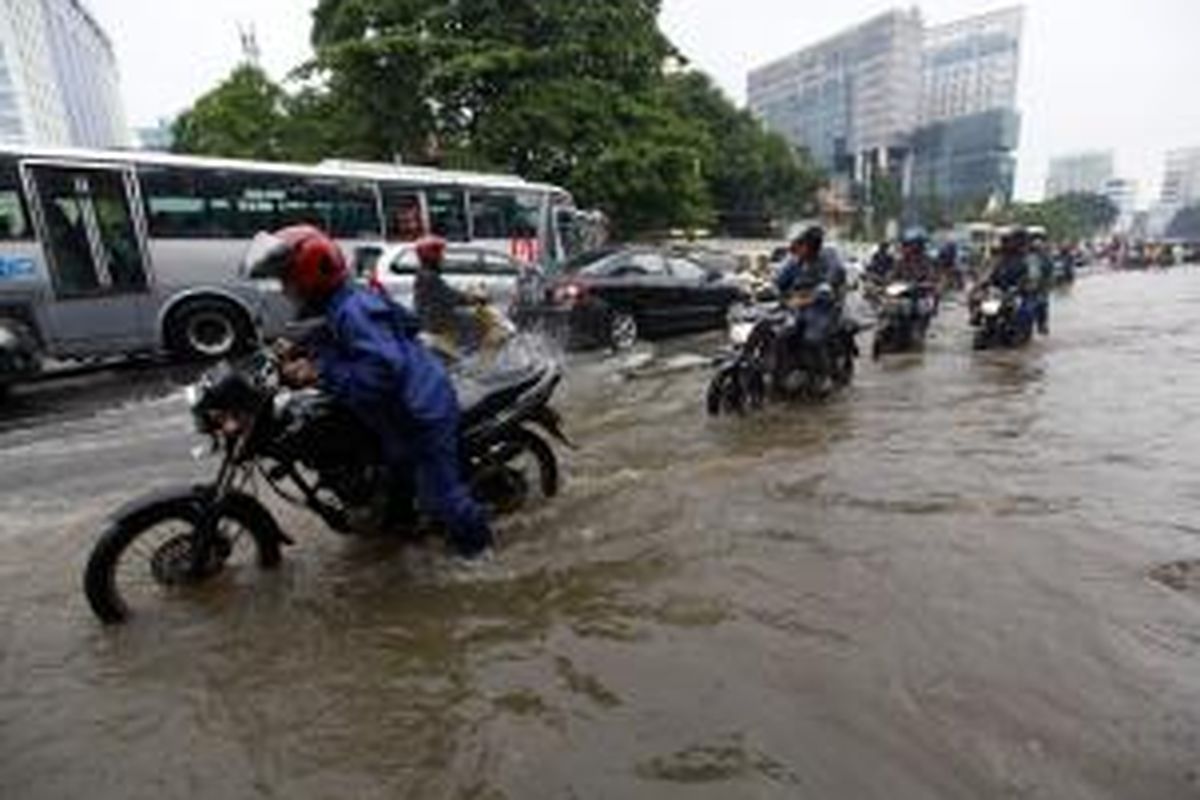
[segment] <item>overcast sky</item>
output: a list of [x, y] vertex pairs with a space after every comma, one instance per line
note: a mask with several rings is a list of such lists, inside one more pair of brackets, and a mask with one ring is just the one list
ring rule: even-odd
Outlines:
[[[1141, 180], [1143, 205], [1160, 182], [1165, 149], [1200, 144], [1200, 110], [1191, 81], [1200, 78], [1200, 0], [1028, 0], [1019, 105], [1024, 115], [1017, 193], [1024, 198], [1039, 198], [1049, 156], [1082, 149], [1114, 149], [1120, 175]], [[310, 0], [86, 0], [115, 41], [130, 122], [142, 126], [177, 113], [227, 73], [239, 60], [238, 23], [255, 25], [266, 68], [279, 78], [309, 55]], [[736, 102], [744, 103], [746, 73], [754, 66], [803, 47], [873, 15], [906, 3], [876, 0], [665, 0], [664, 30], [695, 64], [713, 75]], [[1010, 5], [1004, 0], [926, 0], [920, 5], [928, 22], [937, 23]]]

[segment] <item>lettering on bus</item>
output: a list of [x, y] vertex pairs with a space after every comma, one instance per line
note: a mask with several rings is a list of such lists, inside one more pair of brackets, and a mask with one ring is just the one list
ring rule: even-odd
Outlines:
[[35, 263], [32, 258], [22, 257], [0, 256], [0, 281], [13, 281], [33, 277], [35, 273]]

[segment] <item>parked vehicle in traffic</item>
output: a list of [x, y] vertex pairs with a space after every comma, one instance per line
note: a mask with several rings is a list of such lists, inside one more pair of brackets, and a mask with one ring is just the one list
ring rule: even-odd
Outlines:
[[220, 358], [252, 348], [262, 331], [268, 336], [281, 332], [292, 314], [276, 287], [255, 285], [241, 279], [237, 269], [248, 242], [258, 231], [311, 223], [327, 231], [352, 258], [356, 247], [413, 241], [428, 232], [511, 259], [553, 265], [581, 251], [600, 237], [604, 218], [577, 211], [566, 190], [513, 177], [444, 171], [396, 165], [337, 162], [306, 166], [132, 152], [36, 148], [0, 145], [0, 319], [17, 320], [32, 332], [40, 355], [57, 360], [104, 358], [164, 351], [183, 358]]
[[[286, 502], [306, 508], [336, 532], [348, 535], [388, 534], [415, 517], [415, 497], [387, 469], [375, 438], [353, 414], [320, 390], [291, 391], [281, 387], [278, 358], [265, 349], [242, 365], [219, 364], [188, 392], [197, 431], [209, 437], [221, 463], [212, 483], [156, 491], [121, 509], [94, 545], [84, 572], [84, 592], [95, 614], [105, 623], [121, 623], [144, 602], [186, 598], [189, 592], [220, 579], [234, 582], [259, 568], [272, 568], [280, 563], [282, 547], [294, 543], [251, 489], [265, 484]], [[548, 438], [567, 442], [550, 402], [561, 377], [558, 366], [548, 363], [483, 382], [460, 383], [463, 469], [473, 493], [493, 513], [510, 513], [522, 507], [537, 492], [549, 499], [559, 489], [559, 463]]]
[[749, 300], [745, 290], [723, 273], [705, 269], [696, 262], [649, 247], [624, 247], [593, 252], [568, 263], [548, 286], [543, 307], [537, 311], [540, 318], [565, 329], [564, 333], [574, 346], [606, 346], [618, 350], [628, 349], [640, 340], [721, 328], [727, 325], [731, 311]]
[[[522, 271], [522, 264], [510, 256], [480, 247], [457, 245], [447, 245], [442, 272], [448, 284], [458, 290], [484, 298], [499, 309], [508, 310], [515, 304], [518, 284]], [[366, 269], [365, 274], [360, 272], [359, 277], [385, 289], [391, 297], [409, 308], [414, 308], [414, 289], [419, 263], [415, 243], [389, 246], [373, 245], [357, 248], [354, 261], [357, 269]], [[370, 256], [371, 250], [378, 250], [376, 255]]]

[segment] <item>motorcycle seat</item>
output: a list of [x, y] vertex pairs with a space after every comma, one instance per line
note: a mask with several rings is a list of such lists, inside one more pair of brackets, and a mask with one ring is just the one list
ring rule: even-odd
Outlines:
[[464, 381], [459, 384], [458, 389], [464, 427], [470, 427], [498, 414], [511, 405], [524, 393], [538, 384], [544, 378], [545, 370], [541, 368], [531, 368], [486, 379]]

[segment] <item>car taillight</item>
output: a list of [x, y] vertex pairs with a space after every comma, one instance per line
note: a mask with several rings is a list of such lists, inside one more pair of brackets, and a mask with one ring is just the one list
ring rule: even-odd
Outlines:
[[580, 303], [586, 298], [587, 292], [586, 287], [577, 283], [567, 283], [556, 288], [554, 295], [555, 302], [564, 305], [575, 305]]

